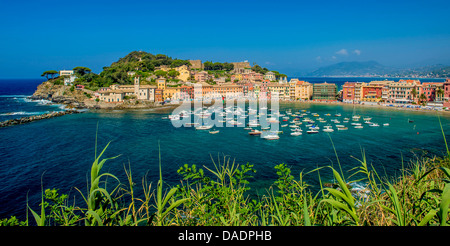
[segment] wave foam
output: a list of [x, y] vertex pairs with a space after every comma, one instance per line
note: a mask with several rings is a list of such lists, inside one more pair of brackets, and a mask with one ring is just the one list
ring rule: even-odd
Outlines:
[[4, 116], [21, 115], [37, 115], [49, 113], [49, 111], [37, 112], [33, 112], [17, 111], [19, 112], [14, 112], [4, 113], [0, 114], [0, 116]]

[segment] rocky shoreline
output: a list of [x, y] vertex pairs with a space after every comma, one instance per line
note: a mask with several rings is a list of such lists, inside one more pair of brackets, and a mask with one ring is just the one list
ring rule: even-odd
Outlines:
[[5, 127], [22, 124], [29, 123], [35, 121], [57, 117], [69, 114], [77, 114], [82, 112], [75, 110], [65, 110], [67, 111], [57, 112], [53, 112], [45, 114], [32, 116], [24, 117], [16, 119], [7, 120], [2, 122], [0, 122], [0, 127]]

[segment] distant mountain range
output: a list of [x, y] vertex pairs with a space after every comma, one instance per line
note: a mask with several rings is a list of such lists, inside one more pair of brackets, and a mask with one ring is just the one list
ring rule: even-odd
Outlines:
[[375, 61], [360, 62], [354, 61], [352, 62], [342, 62], [327, 66], [321, 67], [311, 72], [305, 74], [305, 76], [316, 77], [410, 77], [433, 78], [443, 78], [450, 77], [450, 66], [440, 64], [414, 68], [397, 68], [385, 66]]

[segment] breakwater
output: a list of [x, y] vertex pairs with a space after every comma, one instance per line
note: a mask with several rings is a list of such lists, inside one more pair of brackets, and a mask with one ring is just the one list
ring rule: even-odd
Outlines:
[[67, 111], [56, 112], [52, 112], [40, 115], [29, 116], [27, 117], [23, 117], [16, 119], [12, 119], [0, 122], [0, 127], [5, 127], [22, 124], [29, 123], [35, 121], [61, 116], [69, 114], [74, 114], [81, 113], [80, 111], [74, 110], [65, 110]]

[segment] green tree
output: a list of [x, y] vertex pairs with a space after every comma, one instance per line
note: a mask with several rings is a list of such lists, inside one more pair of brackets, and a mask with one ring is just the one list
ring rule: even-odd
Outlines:
[[54, 70], [50, 70], [43, 72], [44, 73], [40, 76], [44, 77], [44, 75], [47, 79], [48, 81], [48, 76], [51, 76], [52, 80], [56, 74], [59, 74], [58, 71]]
[[180, 76], [180, 73], [174, 69], [170, 69], [167, 73], [168, 76], [174, 78], [178, 76], [179, 74]]
[[168, 72], [162, 70], [158, 70], [154, 72], [155, 75], [159, 77], [167, 77], [167, 74]]
[[435, 101], [437, 99], [438, 101], [442, 101], [442, 98], [444, 94], [444, 92], [440, 87], [436, 92], [436, 97]]
[[91, 73], [91, 69], [90, 69], [86, 67], [79, 66], [74, 68], [73, 69], [75, 74], [80, 77], [86, 75], [84, 74], [88, 74]]
[[204, 70], [213, 70], [214, 66], [212, 62], [211, 61], [207, 61], [203, 63], [204, 66]]
[[422, 103], [427, 100], [427, 96], [426, 98], [425, 94], [422, 93], [419, 98], [420, 103]]
[[415, 100], [418, 93], [415, 87], [414, 87], [411, 92], [411, 93], [413, 97], [412, 99]]

